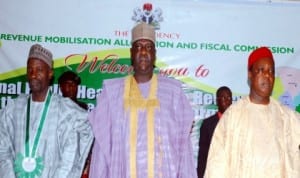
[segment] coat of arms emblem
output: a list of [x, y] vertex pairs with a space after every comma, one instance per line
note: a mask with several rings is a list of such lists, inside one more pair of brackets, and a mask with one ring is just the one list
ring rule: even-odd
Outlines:
[[160, 22], [163, 21], [162, 12], [163, 11], [159, 8], [155, 8], [154, 11], [151, 3], [146, 3], [144, 4], [142, 9], [138, 7], [134, 9], [134, 15], [132, 16], [132, 20], [134, 20], [136, 22], [144, 22], [154, 26], [154, 27], [156, 30], [160, 29]]

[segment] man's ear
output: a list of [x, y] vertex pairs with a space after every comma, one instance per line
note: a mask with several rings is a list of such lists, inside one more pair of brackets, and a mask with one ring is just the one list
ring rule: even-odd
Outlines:
[[53, 77], [54, 73], [52, 69], [50, 69], [48, 75], [49, 80], [51, 80]]
[[130, 48], [130, 64], [133, 65], [133, 48]]
[[251, 86], [252, 74], [251, 70], [248, 70], [247, 82], [249, 87]]

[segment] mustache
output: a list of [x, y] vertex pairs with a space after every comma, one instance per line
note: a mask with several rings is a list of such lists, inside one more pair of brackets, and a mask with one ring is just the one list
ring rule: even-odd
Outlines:
[[31, 79], [30, 81], [29, 79], [29, 84], [33, 85], [40, 84], [42, 82], [40, 80], [36, 79]]
[[273, 87], [273, 83], [271, 81], [265, 80], [261, 82], [260, 85], [265, 88], [272, 88]]
[[40, 80], [38, 79], [29, 79], [29, 82], [34, 82], [32, 83], [36, 82], [40, 82]]
[[137, 59], [140, 60], [150, 61], [151, 60], [151, 56], [148, 54], [139, 54], [138, 56], [137, 54]]

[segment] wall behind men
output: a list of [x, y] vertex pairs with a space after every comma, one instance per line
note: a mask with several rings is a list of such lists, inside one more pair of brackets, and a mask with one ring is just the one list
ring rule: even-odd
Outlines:
[[183, 87], [195, 112], [195, 125], [193, 129], [194, 145], [197, 149], [198, 130], [202, 120], [216, 112], [215, 97], [215, 90], [224, 84], [232, 89], [235, 101], [249, 92], [249, 88], [247, 84], [247, 59], [250, 52], [258, 46], [269, 46], [274, 55], [276, 64], [276, 79], [273, 97], [294, 110], [300, 111], [300, 42], [299, 38], [300, 4], [295, 2], [272, 2], [211, 1], [155, 0], [146, 1], [136, 0], [126, 2], [114, 0], [107, 1], [99, 0], [82, 1], [78, 0], [28, 1], [2, 0], [0, 6], [0, 108], [4, 107], [10, 99], [14, 98], [21, 93], [29, 93], [29, 88], [26, 79], [26, 65], [29, 48], [35, 43], [39, 43], [53, 52], [55, 77], [52, 89], [56, 94], [60, 92], [57, 83], [58, 75], [67, 70], [71, 70], [79, 74], [82, 79], [78, 95], [79, 100], [89, 103], [89, 110], [94, 108], [97, 95], [101, 92], [102, 83], [104, 79], [124, 76], [131, 73], [129, 47], [130, 49], [131, 29], [137, 22], [146, 21], [156, 27], [157, 65], [156, 72], [175, 78], [183, 82]]

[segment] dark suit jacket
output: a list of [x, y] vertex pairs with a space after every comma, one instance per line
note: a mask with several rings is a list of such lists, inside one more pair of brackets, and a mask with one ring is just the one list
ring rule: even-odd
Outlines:
[[209, 148], [213, 134], [214, 131], [217, 124], [219, 120], [218, 113], [217, 113], [213, 115], [204, 120], [200, 128], [200, 135], [199, 146], [198, 159], [198, 163], [197, 170], [198, 178], [203, 178], [207, 160]]

